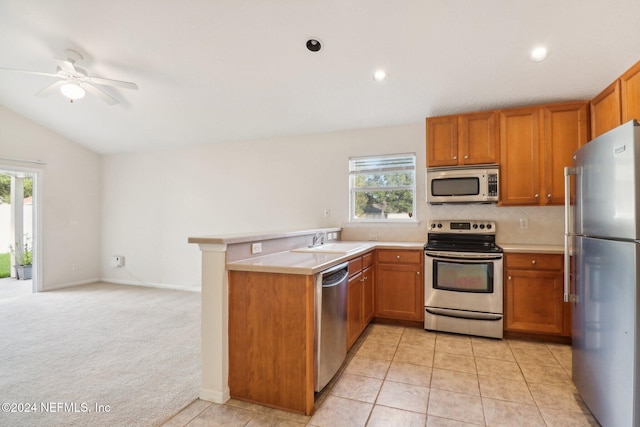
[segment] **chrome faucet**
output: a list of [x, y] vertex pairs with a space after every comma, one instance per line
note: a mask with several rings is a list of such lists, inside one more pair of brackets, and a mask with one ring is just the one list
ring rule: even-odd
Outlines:
[[[319, 232], [315, 234], [313, 238], [312, 245], [310, 246], [314, 247], [325, 243], [326, 233], [324, 232]], [[319, 241], [320, 243], [317, 242]]]

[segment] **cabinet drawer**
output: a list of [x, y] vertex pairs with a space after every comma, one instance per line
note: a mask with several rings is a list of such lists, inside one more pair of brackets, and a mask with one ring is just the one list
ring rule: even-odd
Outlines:
[[364, 257], [361, 256], [354, 258], [349, 261], [349, 275], [350, 277], [355, 274], [359, 272], [363, 269], [363, 258]]
[[377, 258], [379, 263], [407, 264], [417, 264], [421, 263], [423, 255], [423, 251], [419, 250], [377, 250]]
[[505, 269], [516, 269], [548, 271], [563, 271], [563, 255], [558, 254], [522, 253], [510, 253], [505, 255]]
[[362, 260], [363, 264], [362, 267], [363, 269], [373, 265], [374, 261], [373, 255], [373, 251], [372, 251], [363, 255]]

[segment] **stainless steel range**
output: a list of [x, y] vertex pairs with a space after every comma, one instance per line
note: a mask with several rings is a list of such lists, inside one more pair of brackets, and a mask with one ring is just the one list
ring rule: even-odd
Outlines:
[[478, 220], [461, 221], [433, 220], [428, 223], [428, 240], [425, 248], [425, 329], [497, 338], [503, 338], [503, 249], [495, 244], [496, 225], [494, 221]]

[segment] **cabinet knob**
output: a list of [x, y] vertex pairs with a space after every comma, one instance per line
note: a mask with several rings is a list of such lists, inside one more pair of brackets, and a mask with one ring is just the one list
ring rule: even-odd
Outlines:
[[536, 264], [536, 260], [535, 259], [531, 261], [531, 264], [534, 265]]
[[457, 160], [457, 156], [453, 156], [453, 160]]
[[512, 276], [508, 276], [508, 280], [511, 281], [512, 280]]
[[465, 154], [464, 159], [468, 159], [469, 157], [470, 156], [466, 155]]
[[397, 258], [399, 261], [400, 257], [398, 254], [396, 258]]
[[536, 193], [534, 196], [536, 198], [540, 197], [538, 196], [540, 195]]
[[547, 194], [547, 198], [551, 198], [553, 196], [550, 194], [551, 193]]
[[418, 270], [417, 275], [420, 275], [420, 271], [419, 272]]

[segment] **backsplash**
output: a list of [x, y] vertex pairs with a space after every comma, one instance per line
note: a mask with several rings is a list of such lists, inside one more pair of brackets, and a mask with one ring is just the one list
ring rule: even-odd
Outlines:
[[[342, 239], [347, 240], [409, 241], [414, 242], [426, 242], [428, 221], [434, 219], [467, 220], [493, 220], [497, 222], [497, 235], [496, 239], [498, 243], [541, 244], [562, 245], [564, 229], [564, 206], [543, 207], [535, 206], [505, 207], [498, 207], [494, 205], [466, 204], [464, 205], [425, 205], [418, 214], [421, 220], [418, 224], [385, 225], [343, 224]], [[520, 219], [526, 219], [528, 223], [528, 229], [520, 229]]]

